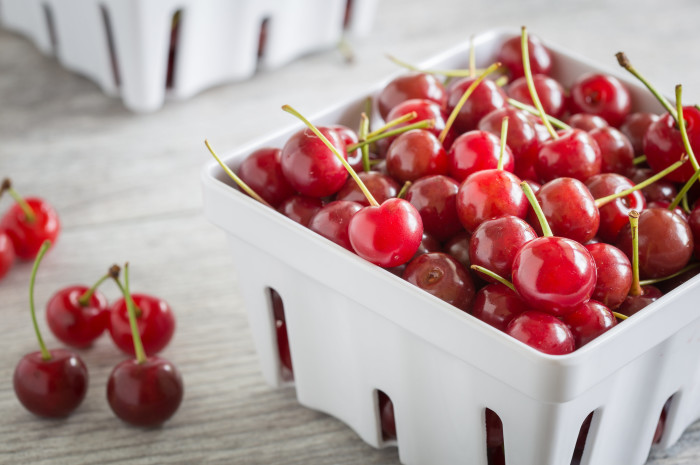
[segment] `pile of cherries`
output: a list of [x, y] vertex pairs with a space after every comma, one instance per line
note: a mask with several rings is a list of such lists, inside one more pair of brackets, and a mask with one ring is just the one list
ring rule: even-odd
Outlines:
[[[162, 299], [146, 294], [133, 294], [129, 291], [128, 264], [125, 268], [125, 284], [120, 281], [120, 267], [115, 265], [91, 287], [80, 285], [67, 286], [53, 294], [46, 306], [46, 318], [49, 327], [57, 339], [69, 346], [79, 349], [86, 349], [107, 330], [115, 345], [125, 353], [135, 356], [135, 360], [126, 360], [115, 367], [108, 380], [107, 397], [113, 412], [125, 422], [139, 426], [155, 426], [161, 424], [173, 415], [178, 408], [183, 396], [183, 383], [178, 370], [170, 362], [154, 355], [168, 345], [175, 331], [175, 317], [169, 305]], [[30, 305], [31, 315], [40, 350], [24, 356], [16, 366], [13, 379], [15, 392], [22, 405], [36, 415], [46, 417], [64, 417], [73, 412], [82, 402], [87, 392], [88, 380], [87, 368], [79, 355], [73, 351], [65, 349], [48, 350], [39, 331], [34, 302], [33, 291], [39, 264], [57, 237], [60, 229], [57, 213], [48, 203], [38, 198], [22, 198], [12, 188], [9, 180], [5, 180], [2, 187], [17, 201], [1, 221], [5, 235], [0, 234], [0, 246], [5, 236], [11, 245], [6, 248], [21, 258], [34, 261], [30, 282]], [[107, 279], [114, 280], [124, 296], [111, 303], [97, 288]]]

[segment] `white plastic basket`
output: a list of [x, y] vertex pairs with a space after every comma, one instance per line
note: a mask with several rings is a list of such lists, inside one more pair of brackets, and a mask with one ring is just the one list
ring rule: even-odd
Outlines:
[[[208, 164], [202, 172], [206, 217], [227, 232], [264, 377], [273, 387], [283, 384], [268, 288], [274, 288], [283, 298], [298, 401], [303, 405], [331, 414], [348, 424], [365, 441], [376, 448], [397, 444], [401, 463], [412, 465], [486, 465], [485, 408], [496, 411], [503, 424], [507, 465], [567, 465], [571, 460], [583, 419], [594, 412], [581, 465], [641, 465], [646, 461], [662, 408], [670, 397], [671, 402], [660, 447], [665, 448], [677, 441], [684, 429], [700, 416], [700, 314], [697, 310], [700, 277], [685, 283], [649, 307], [572, 354], [554, 357], [534, 350], [308, 230], [236, 190], [215, 163]], [[584, 71], [601, 67], [551, 46], [556, 59], [554, 74], [567, 84]], [[394, 403], [398, 441], [383, 442], [377, 405], [377, 389], [387, 393]], [[318, 124], [342, 123], [356, 126], [365, 96], [327, 111], [312, 120]], [[475, 38], [479, 67], [491, 62], [500, 44], [514, 31], [491, 31]], [[226, 159], [232, 167], [259, 146], [282, 146], [286, 138], [301, 127], [297, 125], [237, 150]], [[467, 61], [467, 43], [432, 60], [426, 67], [465, 68]], [[613, 69], [604, 69], [629, 83], [637, 110], [661, 111], [648, 93]], [[383, 82], [370, 91], [373, 95], [383, 87]]]
[[[107, 95], [121, 97], [125, 106], [134, 111], [144, 112], [156, 110], [162, 106], [166, 97], [184, 99], [217, 84], [248, 78], [261, 66], [269, 69], [278, 67], [304, 54], [336, 45], [344, 32], [355, 36], [367, 33], [373, 19], [377, 0], [62, 0], [0, 0], [0, 21], [3, 26], [29, 37], [44, 54], [55, 54], [63, 66], [95, 81]], [[174, 16], [179, 17], [170, 87], [166, 87]], [[261, 30], [264, 22], [266, 35], [263, 53], [259, 58]]]

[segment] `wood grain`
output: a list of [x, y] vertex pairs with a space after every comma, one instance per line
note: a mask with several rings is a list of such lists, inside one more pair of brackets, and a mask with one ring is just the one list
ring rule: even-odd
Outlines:
[[[685, 100], [695, 103], [700, 95], [700, 40], [696, 26], [700, 4], [692, 0], [665, 1], [663, 16], [653, 0], [632, 1], [548, 2], [541, 0], [486, 2], [381, 0], [371, 36], [353, 41], [357, 61], [349, 67], [335, 50], [307, 56], [279, 70], [260, 73], [250, 81], [213, 88], [186, 102], [169, 102], [159, 113], [132, 115], [117, 100], [105, 97], [93, 83], [62, 68], [52, 58], [42, 56], [28, 40], [0, 30], [0, 176], [11, 176], [19, 192], [48, 198], [60, 213], [64, 232], [39, 271], [36, 298], [40, 306], [62, 285], [92, 282], [113, 263], [131, 262], [133, 289], [151, 292], [168, 299], [178, 318], [176, 337], [163, 354], [182, 370], [187, 391], [180, 412], [161, 429], [143, 430], [127, 427], [113, 416], [105, 401], [105, 382], [113, 366], [124, 358], [105, 336], [82, 354], [90, 370], [90, 388], [84, 404], [67, 420], [45, 421], [28, 414], [15, 399], [11, 384], [14, 365], [24, 353], [35, 350], [26, 299], [31, 264], [20, 262], [0, 284], [0, 413], [0, 463], [15, 464], [334, 464], [399, 464], [396, 449], [376, 450], [362, 442], [351, 429], [331, 417], [298, 406], [293, 388], [271, 389], [263, 383], [237, 284], [235, 265], [229, 255], [223, 234], [202, 216], [199, 170], [209, 159], [202, 142], [206, 137], [222, 152], [293, 122], [279, 107], [289, 102], [308, 115], [364, 89], [397, 69], [382, 56], [386, 52], [415, 63], [489, 28], [527, 26], [542, 38], [614, 67], [613, 54], [621, 49], [669, 95], [677, 81], [686, 83]], [[670, 450], [653, 452], [648, 465], [700, 464], [700, 424], [694, 424]], [[58, 345], [41, 320], [46, 339], [52, 347]], [[112, 299], [118, 294], [109, 284], [104, 291]], [[2, 198], [0, 209], [5, 209], [10, 200]]]

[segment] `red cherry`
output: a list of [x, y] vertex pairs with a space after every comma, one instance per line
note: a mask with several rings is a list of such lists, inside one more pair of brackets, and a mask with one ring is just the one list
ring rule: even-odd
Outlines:
[[[169, 305], [162, 299], [144, 294], [133, 294], [132, 297], [136, 306], [138, 331], [143, 341], [144, 349], [147, 355], [153, 355], [161, 351], [170, 342], [175, 330], [175, 317]], [[110, 334], [116, 346], [127, 354], [135, 355], [134, 345], [128, 317], [127, 305], [123, 297], [112, 303], [110, 314], [110, 323], [109, 328]]]
[[571, 177], [583, 182], [589, 177], [600, 173], [602, 160], [600, 150], [595, 141], [587, 132], [577, 129], [560, 131], [558, 138], [549, 140], [543, 143], [538, 154], [535, 166], [535, 170], [540, 180], [545, 182], [562, 177]]
[[392, 400], [383, 392], [378, 390], [378, 401], [381, 421], [382, 435], [384, 440], [389, 440], [396, 439], [397, 436], [394, 410]]
[[403, 274], [403, 279], [448, 303], [466, 312], [470, 309], [475, 292], [474, 285], [469, 272], [463, 265], [450, 255], [440, 252], [433, 252], [420, 255], [409, 262]]
[[381, 117], [386, 121], [392, 120], [388, 115], [393, 108], [407, 100], [414, 99], [420, 99], [432, 101], [444, 108], [447, 100], [447, 95], [444, 86], [434, 75], [425, 73], [409, 73], [395, 78], [386, 85], [379, 94], [376, 100]]
[[512, 319], [524, 312], [530, 309], [523, 301], [517, 293], [505, 285], [500, 283], [487, 284], [476, 293], [472, 307], [472, 315], [490, 325], [504, 332]]
[[238, 175], [248, 186], [272, 206], [276, 207], [285, 200], [296, 193], [282, 172], [281, 163], [281, 150], [277, 148], [269, 148], [265, 147], [257, 150], [248, 155], [241, 163], [238, 169]]
[[594, 300], [590, 300], [581, 304], [575, 309], [563, 317], [563, 321], [569, 328], [574, 337], [577, 349], [581, 347], [599, 336], [613, 327], [618, 322], [610, 309], [601, 303]]
[[506, 142], [512, 153], [514, 160], [514, 172], [522, 179], [527, 172], [532, 168], [536, 160], [540, 145], [535, 123], [531, 117], [523, 111], [510, 107], [503, 107], [488, 114], [481, 119], [478, 126], [478, 130], [487, 131], [500, 137], [503, 118], [508, 117], [509, 121]]
[[24, 260], [32, 260], [36, 257], [43, 242], [48, 240], [54, 243], [60, 231], [60, 223], [56, 210], [43, 200], [38, 198], [25, 198], [26, 202], [36, 216], [31, 222], [19, 204], [15, 202], [0, 220], [0, 229], [4, 229], [12, 241], [17, 257]]
[[[470, 240], [469, 255], [471, 264], [483, 267], [507, 280], [510, 279], [513, 260], [515, 255], [523, 245], [537, 237], [536, 233], [530, 225], [520, 218], [509, 215], [482, 222], [474, 231]], [[484, 279], [490, 282], [494, 282], [493, 278], [483, 275]]]
[[278, 207], [278, 211], [289, 218], [302, 225], [308, 227], [309, 222], [313, 215], [322, 208], [323, 204], [322, 200], [318, 198], [301, 195], [296, 195], [287, 199]]
[[633, 172], [634, 168], [633, 162], [634, 158], [634, 150], [630, 141], [622, 132], [610, 126], [602, 128], [597, 128], [589, 131], [589, 135], [595, 140], [601, 152], [601, 173], [616, 173], [627, 176]]
[[[450, 176], [460, 182], [464, 180], [471, 174], [479, 171], [497, 168], [500, 156], [501, 148], [501, 139], [490, 132], [475, 130], [462, 134], [454, 140], [448, 154], [448, 167]], [[510, 149], [506, 144], [503, 156], [503, 170], [511, 172], [514, 168], [514, 159]]]
[[117, 365], [110, 374], [107, 386], [107, 399], [110, 406], [115, 415], [124, 421], [135, 426], [148, 427], [158, 426], [170, 418], [177, 410], [182, 400], [184, 392], [183, 382], [180, 373], [172, 363], [159, 357], [150, 357], [141, 363], [136, 360], [126, 360]]
[[8, 234], [4, 230], [0, 229], [0, 279], [2, 279], [9, 271], [14, 263], [15, 258], [15, 254], [14, 247], [10, 238]]
[[573, 335], [565, 323], [551, 314], [532, 310], [523, 313], [514, 318], [507, 327], [506, 333], [526, 344], [544, 353], [555, 355], [562, 355], [575, 351], [575, 343]]
[[[479, 83], [470, 96], [463, 105], [454, 121], [454, 128], [458, 134], [472, 130], [476, 128], [481, 118], [496, 109], [506, 106], [507, 102], [507, 98], [505, 92], [492, 81], [487, 79]], [[447, 110], [451, 113], [462, 97], [464, 93], [477, 78], [466, 77], [454, 82], [448, 90], [448, 95]]]
[[596, 243], [584, 245], [595, 261], [597, 278], [595, 287], [591, 297], [613, 310], [619, 307], [628, 295], [632, 284], [632, 267], [629, 259], [621, 250], [614, 246], [606, 243]]
[[696, 259], [700, 259], [700, 202], [696, 202], [688, 218], [688, 223], [691, 230], [692, 235], [694, 242], [694, 255]]
[[349, 237], [353, 248], [358, 255], [374, 264], [388, 268], [400, 265], [411, 259], [416, 252], [421, 242], [423, 233], [422, 221], [419, 213], [410, 203], [402, 199], [395, 198], [384, 201], [381, 205], [366, 207], [356, 213], [352, 218], [349, 225]]
[[[647, 204], [642, 193], [638, 190], [624, 197], [621, 197], [599, 207], [600, 223], [597, 234], [600, 239], [606, 242], [614, 242], [622, 228], [629, 224], [628, 216], [630, 211], [635, 210], [640, 211], [646, 208]], [[585, 183], [592, 197], [598, 199], [621, 192], [634, 187], [634, 183], [624, 176], [613, 173], [604, 173], [590, 177]]]
[[[548, 76], [540, 74], [534, 74], [533, 79], [536, 92], [546, 114], [556, 118], [561, 118], [566, 110], [566, 106], [565, 91], [562, 85], [556, 80]], [[507, 90], [508, 96], [527, 105], [534, 106], [528, 86], [526, 78], [523, 76], [513, 81], [508, 85]]]
[[469, 247], [471, 234], [463, 230], [462, 232], [458, 233], [447, 241], [444, 246], [444, 251], [454, 257], [468, 269], [470, 269], [471, 265], [469, 257]]
[[655, 113], [641, 112], [635, 112], [629, 114], [623, 123], [620, 127], [620, 131], [628, 137], [633, 147], [635, 154], [642, 155], [644, 150], [643, 143], [645, 135], [650, 125], [661, 117]]
[[[650, 124], [644, 139], [644, 153], [647, 158], [647, 162], [654, 171], [658, 172], [678, 161], [685, 152], [680, 133], [675, 120], [670, 114], [666, 113], [659, 119]], [[683, 115], [690, 144], [695, 153], [700, 153], [700, 110], [692, 106], [683, 107]], [[686, 161], [683, 166], [664, 177], [667, 181], [685, 182], [695, 173], [690, 161]]]
[[[380, 203], [390, 198], [397, 196], [400, 189], [399, 184], [392, 178], [388, 175], [375, 171], [361, 171], [357, 173], [360, 178], [377, 202]], [[349, 178], [341, 189], [336, 194], [335, 199], [356, 202], [365, 206], [369, 206], [369, 202], [353, 178]]]
[[354, 214], [364, 208], [359, 203], [345, 200], [337, 200], [326, 205], [317, 212], [310, 220], [308, 228], [313, 231], [341, 246], [351, 251], [353, 250], [349, 240], [348, 231], [349, 222]]
[[440, 241], [445, 241], [464, 229], [457, 215], [456, 200], [459, 184], [452, 178], [440, 175], [421, 177], [409, 187], [405, 197], [417, 210], [421, 216], [424, 230]]
[[86, 366], [78, 355], [65, 349], [56, 349], [49, 351], [50, 357], [47, 361], [39, 351], [28, 354], [23, 357], [15, 368], [13, 379], [14, 390], [19, 400], [26, 409], [38, 416], [51, 417], [65, 417], [74, 411], [82, 402], [86, 394], [88, 386], [88, 375]]
[[81, 303], [81, 297], [89, 291], [90, 287], [79, 285], [64, 288], [55, 293], [47, 303], [46, 316], [49, 327], [58, 340], [68, 345], [79, 348], [87, 347], [102, 334], [109, 324], [110, 316], [106, 297], [97, 291], [93, 292], [85, 304]]
[[[343, 164], [321, 139], [308, 129], [303, 129], [291, 136], [284, 145], [281, 154], [281, 164], [283, 173], [294, 189], [305, 195], [313, 197], [324, 197], [336, 193], [346, 181], [348, 174]], [[342, 140], [334, 130], [327, 128], [318, 128], [321, 132], [342, 155], [346, 153], [345, 145]]]
[[[430, 100], [420, 99], [411, 99], [403, 102], [393, 108], [389, 113], [387, 117], [387, 121], [392, 121], [410, 113], [415, 112], [416, 116], [412, 119], [393, 127], [395, 129], [426, 120], [431, 120], [435, 123], [429, 130], [434, 136], [439, 137], [441, 131], [445, 128], [447, 117], [445, 113], [444, 107]], [[443, 147], [449, 147], [454, 137], [450, 130], [443, 143]], [[388, 146], [395, 140], [396, 136], [380, 139], [379, 142]]]
[[598, 128], [603, 128], [609, 126], [607, 122], [602, 118], [598, 116], [585, 113], [577, 113], [569, 117], [567, 122], [570, 127], [575, 129], [579, 129], [588, 132]]
[[[496, 60], [502, 63], [509, 73], [511, 80], [514, 80], [524, 76], [523, 60], [520, 36], [516, 36], [505, 41], [499, 50]], [[530, 67], [533, 74], [542, 74], [547, 75], [551, 73], [553, 59], [550, 52], [538, 37], [534, 35], [529, 35], [528, 39], [528, 54], [530, 58]]]
[[408, 181], [413, 181], [424, 176], [448, 174], [448, 160], [447, 155], [441, 143], [433, 133], [425, 130], [417, 129], [403, 133], [396, 137], [389, 147], [385, 157], [387, 172], [395, 179], [401, 183]]
[[629, 317], [637, 313], [664, 295], [659, 289], [654, 286], [649, 285], [647, 286], [642, 286], [642, 293], [638, 295], [628, 295], [617, 310], [617, 312]]
[[569, 107], [572, 113], [586, 113], [599, 116], [606, 120], [611, 126], [618, 127], [623, 123], [630, 111], [631, 105], [631, 96], [626, 87], [615, 77], [600, 73], [588, 73], [579, 77], [572, 85], [570, 89], [570, 96]]

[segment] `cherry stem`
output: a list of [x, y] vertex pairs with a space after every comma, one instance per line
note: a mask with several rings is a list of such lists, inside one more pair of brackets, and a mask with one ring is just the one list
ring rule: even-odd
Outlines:
[[45, 254], [51, 246], [51, 241], [45, 240], [42, 244], [34, 263], [31, 273], [29, 288], [29, 299], [31, 315], [34, 329], [39, 345], [43, 360], [47, 361], [51, 359], [51, 355], [46, 346], [40, 332], [36, 316], [34, 297], [34, 292], [35, 280], [39, 265]]
[[[700, 170], [696, 170], [693, 174], [680, 190], [669, 206], [668, 209], [672, 211], [683, 201], [685, 202], [684, 208], [687, 204], [687, 193], [695, 182], [700, 176]], [[685, 210], [688, 211], [688, 209]]]
[[348, 163], [345, 158], [316, 127], [292, 107], [288, 105], [283, 105], [282, 109], [298, 118], [326, 145], [328, 149], [332, 151], [340, 161], [357, 184], [367, 199], [371, 206], [379, 206], [379, 204], [371, 193], [359, 177], [355, 171]]
[[629, 318], [627, 315], [622, 314], [618, 312], [612, 311], [612, 314], [617, 318], [621, 320], [625, 320]]
[[506, 141], [508, 130], [508, 122], [509, 118], [507, 116], [502, 119], [501, 133], [500, 136], [500, 149], [498, 162], [497, 167], [498, 170], [503, 170], [504, 159], [504, 155], [506, 146]]
[[217, 161], [225, 172], [239, 187], [242, 190], [251, 197], [265, 205], [271, 208], [273, 207], [261, 197], [230, 169], [215, 152], [207, 140], [203, 141], [212, 155]]
[[682, 206], [685, 212], [689, 214], [691, 213], [691, 209], [688, 202], [688, 196], [686, 195], [685, 194], [682, 198]]
[[380, 133], [376, 135], [346, 147], [346, 152], [351, 152], [366, 145], [369, 145], [379, 140], [396, 135], [415, 129], [428, 129], [433, 128], [435, 123], [433, 119], [426, 119], [412, 124], [400, 127], [396, 129]]
[[693, 169], [697, 172], [700, 168], [688, 138], [687, 130], [684, 117], [683, 118], [682, 93], [682, 85], [678, 84], [675, 89], [677, 112], [679, 116], [677, 120], [681, 136], [685, 150], [690, 160]]
[[646, 155], [640, 155], [642, 156], [635, 157], [633, 160], [633, 165], [638, 165], [643, 163], [646, 162], [647, 158]]
[[36, 215], [34, 211], [31, 207], [22, 196], [20, 196], [17, 192], [12, 186], [11, 182], [9, 178], [4, 178], [0, 187], [0, 196], [3, 192], [7, 191], [11, 197], [12, 197], [22, 210], [28, 223], [33, 223], [36, 219]]
[[106, 280], [110, 278], [114, 278], [118, 279], [120, 272], [120, 267], [117, 265], [113, 265], [106, 274], [99, 279], [94, 285], [83, 293], [78, 299], [78, 303], [83, 307], [85, 307], [89, 305], [90, 300], [100, 285]]
[[515, 288], [513, 284], [504, 278], [497, 274], [492, 271], [478, 265], [471, 265], [471, 269], [490, 277], [495, 280], [512, 290], [515, 291]]
[[537, 200], [535, 195], [531, 188], [527, 182], [523, 181], [520, 185], [527, 198], [535, 213], [537, 217], [543, 232], [543, 237], [549, 237], [554, 236], [538, 201]]
[[528, 41], [528, 36], [526, 27], [522, 25], [521, 44], [521, 50], [523, 62], [523, 68], [531, 98], [539, 113], [541, 119], [547, 130], [553, 139], [557, 139], [558, 136], [548, 119], [535, 88], [534, 82], [530, 65]]
[[501, 66], [501, 62], [496, 62], [488, 67], [479, 77], [475, 79], [465, 91], [449, 116], [444, 128], [441, 132], [438, 138], [441, 143], [443, 143], [448, 133], [461, 109], [469, 97], [483, 80], [490, 74]]
[[469, 57], [469, 77], [473, 79], [476, 75], [476, 68], [474, 36], [470, 36]]
[[377, 136], [391, 128], [397, 125], [402, 123], [407, 122], [417, 117], [417, 113], [415, 111], [408, 113], [388, 122], [383, 126], [376, 130], [368, 133], [365, 138], [369, 138]]
[[[508, 98], [508, 103], [513, 106], [519, 109], [527, 112], [531, 114], [536, 116], [541, 117], [541, 115], [537, 108], [519, 101], [512, 98]], [[550, 115], [546, 115], [547, 120], [554, 126], [560, 129], [566, 130], [571, 129], [571, 126], [556, 118]]]
[[147, 358], [138, 329], [136, 311], [136, 307], [131, 295], [129, 287], [129, 265], [127, 261], [124, 266], [124, 274], [125, 284], [123, 290], [132, 335], [137, 363], [141, 364], [145, 362]]
[[[415, 66], [400, 60], [390, 55], [386, 55], [387, 58], [396, 64], [400, 66], [409, 70], [428, 74], [439, 75], [450, 77], [467, 77], [471, 76], [471, 70], [446, 70], [438, 69], [434, 70], [426, 69], [421, 69]], [[475, 70], [477, 72], [481, 70]]]
[[397, 198], [403, 199], [405, 196], [412, 183], [411, 181], [406, 181], [401, 188], [397, 195]]
[[639, 278], [639, 264], [638, 241], [638, 234], [639, 212], [633, 210], [628, 213], [632, 236], [632, 269], [633, 277], [629, 295], [636, 296], [642, 295], [643, 293]]
[[598, 209], [618, 198], [624, 197], [653, 183], [657, 181], [681, 166], [687, 161], [687, 157], [684, 156], [683, 158], [651, 177], [641, 182], [630, 188], [595, 200], [595, 204]]
[[679, 271], [670, 275], [664, 277], [652, 279], [645, 280], [641, 280], [640, 283], [641, 286], [653, 285], [676, 277], [686, 272], [694, 269], [700, 267], [700, 262], [696, 262], [686, 266]]
[[[369, 119], [364, 111], [360, 118], [360, 124], [359, 128], [358, 135], [360, 139], [366, 139], [369, 129]], [[364, 171], [367, 172], [371, 169], [369, 161], [369, 145], [364, 145], [361, 147], [362, 159], [362, 166]]]
[[632, 65], [627, 56], [622, 52], [618, 52], [616, 55], [619, 65], [628, 71], [647, 87], [648, 89], [668, 112], [673, 117], [676, 122], [678, 122], [678, 115], [668, 100], [657, 91], [655, 87], [650, 84]]
[[503, 87], [508, 84], [509, 81], [507, 76], [503, 75], [505, 76], [501, 76], [495, 79], [494, 82], [498, 87]]

